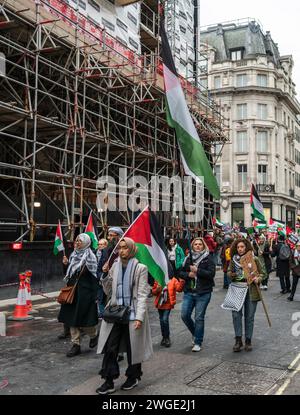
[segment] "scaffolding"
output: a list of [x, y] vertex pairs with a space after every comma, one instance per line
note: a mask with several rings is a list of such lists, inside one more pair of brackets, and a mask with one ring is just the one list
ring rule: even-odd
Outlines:
[[[0, 194], [1, 200], [0, 221], [1, 233], [6, 235], [5, 240], [50, 240], [53, 236], [53, 230], [60, 218], [69, 240], [73, 240], [77, 232], [82, 231], [90, 210], [94, 211], [99, 226], [105, 234], [109, 225], [116, 224], [126, 226], [132, 221], [132, 215], [130, 211], [121, 212], [97, 211], [96, 206], [98, 176], [106, 174], [119, 179], [119, 168], [127, 168], [129, 178], [135, 175], [144, 176], [148, 181], [154, 175], [172, 176], [178, 174], [175, 133], [167, 125], [164, 106], [162, 67], [157, 48], [150, 53], [139, 56], [122, 45], [62, 0], [0, 0], [0, 50], [6, 57], [6, 76], [0, 77]], [[182, 84], [204, 146], [208, 154], [215, 143], [227, 142], [226, 127], [218, 107], [204, 96], [198, 88], [186, 79], [182, 79]], [[182, 232], [182, 227], [170, 212], [159, 212], [159, 220], [168, 235]], [[205, 220], [212, 215], [213, 202], [207, 199]], [[195, 233], [200, 230], [202, 223], [190, 224]]]

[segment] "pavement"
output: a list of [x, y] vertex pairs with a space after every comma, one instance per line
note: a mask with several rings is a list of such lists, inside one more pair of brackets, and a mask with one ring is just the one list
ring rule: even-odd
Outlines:
[[[256, 312], [252, 352], [233, 353], [234, 335], [231, 313], [223, 310], [220, 306], [227, 292], [223, 289], [222, 273], [218, 270], [213, 296], [207, 310], [205, 325], [205, 336], [202, 350], [198, 353], [192, 353], [191, 336], [181, 320], [180, 314], [182, 294], [178, 294], [176, 307], [170, 314], [171, 348], [160, 347], [161, 336], [157, 310], [153, 306], [153, 298], [148, 300], [154, 355], [151, 360], [143, 363], [143, 378], [136, 389], [126, 392], [119, 389], [125, 378], [124, 374], [127, 367], [126, 360], [120, 363], [121, 377], [114, 383], [117, 390], [114, 395], [286, 395], [299, 395], [300, 389], [300, 294], [296, 294], [293, 302], [287, 302], [287, 295], [280, 294], [280, 286], [278, 278], [272, 272], [268, 290], [263, 293], [272, 324], [270, 329], [261, 303]], [[95, 395], [95, 389], [103, 382], [98, 375], [102, 360], [102, 356], [96, 354], [95, 349], [89, 349], [87, 335], [82, 339], [82, 355], [67, 359], [66, 353], [70, 347], [70, 342], [56, 339], [62, 330], [62, 325], [57, 322], [59, 306], [55, 301], [56, 293], [50, 293], [45, 297], [35, 298], [33, 320], [22, 322], [6, 320], [6, 337], [0, 337], [0, 395]], [[8, 317], [15, 307], [11, 302], [0, 302], [0, 313], [4, 312]]]

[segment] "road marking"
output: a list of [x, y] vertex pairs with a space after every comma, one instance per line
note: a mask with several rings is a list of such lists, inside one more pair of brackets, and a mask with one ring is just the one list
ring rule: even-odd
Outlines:
[[282, 395], [289, 385], [293, 377], [299, 372], [300, 372], [300, 364], [298, 365], [296, 369], [293, 369], [300, 359], [300, 352], [298, 355], [290, 365], [289, 364], [288, 370], [294, 370], [293, 371], [288, 378], [284, 383], [277, 391], [275, 394], [276, 395]]

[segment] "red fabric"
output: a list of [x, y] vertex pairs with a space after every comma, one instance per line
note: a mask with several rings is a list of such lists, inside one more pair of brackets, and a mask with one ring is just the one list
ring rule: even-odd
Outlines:
[[210, 252], [210, 253], [214, 253], [217, 246], [217, 244], [214, 240], [210, 235], [207, 235], [203, 238], [207, 245]]
[[175, 277], [173, 278], [172, 278], [168, 284], [168, 292], [167, 301], [161, 305], [159, 305], [159, 303], [160, 295], [162, 291], [162, 287], [158, 285], [158, 284], [155, 280], [155, 282], [152, 289], [152, 294], [157, 296], [154, 302], [156, 308], [163, 310], [166, 310], [173, 309], [176, 303], [176, 292], [182, 292], [184, 287], [185, 281], [186, 280], [181, 279], [178, 281]]

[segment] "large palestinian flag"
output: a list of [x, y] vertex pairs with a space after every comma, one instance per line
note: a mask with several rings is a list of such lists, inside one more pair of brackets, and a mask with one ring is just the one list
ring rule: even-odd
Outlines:
[[199, 183], [200, 177], [204, 177], [204, 184], [215, 199], [220, 199], [220, 190], [216, 178], [213, 173], [211, 166], [208, 160], [201, 142], [189, 111], [177, 72], [175, 66], [165, 30], [164, 25], [164, 20], [162, 17], [160, 26], [162, 45], [161, 51], [163, 63], [163, 71], [167, 106], [166, 104], [167, 121], [169, 126], [175, 129], [184, 170], [186, 175], [190, 175]]
[[97, 229], [92, 211], [91, 211], [89, 216], [87, 225], [84, 232], [88, 234], [90, 236], [91, 240], [91, 247], [96, 250], [97, 250], [98, 246], [98, 234]]
[[277, 230], [278, 234], [285, 236], [287, 235], [287, 233], [285, 223], [279, 220], [272, 218], [269, 221], [269, 226], [276, 227], [277, 227]]
[[266, 222], [264, 214], [264, 211], [263, 206], [260, 200], [255, 187], [254, 184], [252, 184], [251, 191], [250, 203], [253, 210], [253, 217], [262, 221]]
[[123, 237], [128, 237], [134, 240], [138, 249], [136, 256], [139, 262], [147, 266], [149, 272], [156, 281], [163, 287], [168, 283], [169, 279], [168, 261], [167, 259], [166, 250], [162, 234], [158, 223], [154, 213], [149, 210], [149, 207], [146, 207], [131, 225], [125, 233]]

